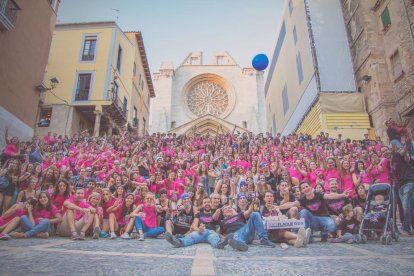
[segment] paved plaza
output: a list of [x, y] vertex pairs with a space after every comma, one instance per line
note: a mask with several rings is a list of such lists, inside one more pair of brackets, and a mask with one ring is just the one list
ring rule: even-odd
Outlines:
[[272, 249], [253, 244], [247, 252], [237, 252], [228, 246], [223, 250], [212, 249], [208, 244], [201, 244], [185, 248], [174, 248], [163, 239], [147, 240], [143, 242], [136, 240], [98, 240], [72, 241], [66, 238], [52, 238], [47, 240], [36, 239], [20, 240], [12, 240], [0, 243], [0, 275], [33, 275], [37, 274], [50, 275], [204, 275], [383, 275], [414, 275], [414, 238], [401, 238], [400, 242], [387, 246], [373, 242], [361, 245], [314, 243], [302, 249], [290, 248], [284, 250], [278, 246]]

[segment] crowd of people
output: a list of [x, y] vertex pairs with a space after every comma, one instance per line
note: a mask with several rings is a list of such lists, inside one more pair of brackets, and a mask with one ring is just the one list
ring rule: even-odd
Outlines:
[[[67, 137], [50, 134], [27, 142], [19, 141], [18, 137], [9, 138], [7, 128], [5, 132], [6, 146], [1, 154], [0, 189], [0, 240], [37, 237], [46, 239], [51, 235], [69, 237], [74, 240], [83, 240], [87, 237], [129, 240], [135, 238], [141, 241], [161, 235], [176, 248], [204, 242], [221, 249], [227, 245], [244, 252], [257, 236], [263, 246], [274, 247], [274, 243], [303, 247], [313, 240], [312, 233], [320, 232], [321, 242], [359, 242], [358, 225], [363, 216], [368, 188], [375, 183], [395, 183], [399, 205], [399, 217], [402, 222], [402, 235], [412, 235], [414, 194], [414, 157], [410, 154], [411, 140], [399, 129], [387, 121], [392, 137], [390, 146], [385, 145], [380, 138], [355, 140], [330, 137], [326, 132], [314, 137], [304, 134], [279, 135], [243, 133], [219, 133], [200, 135], [195, 129], [192, 137], [170, 133], [148, 135], [142, 138], [125, 130], [118, 135], [94, 137], [83, 134]], [[262, 219], [276, 216], [291, 219], [304, 219], [306, 227], [298, 229], [265, 229]]]

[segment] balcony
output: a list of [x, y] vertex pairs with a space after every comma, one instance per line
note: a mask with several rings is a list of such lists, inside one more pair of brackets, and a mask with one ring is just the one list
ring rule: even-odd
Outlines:
[[20, 9], [20, 8], [14, 0], [0, 0], [0, 30], [9, 30], [14, 29], [17, 16], [17, 12], [22, 9]]
[[117, 94], [112, 91], [111, 91], [109, 95], [109, 100], [110, 98], [111, 104], [108, 106], [104, 106], [104, 112], [110, 114], [110, 115], [115, 121], [118, 125], [125, 125], [128, 119], [128, 117], [127, 102], [122, 101]]

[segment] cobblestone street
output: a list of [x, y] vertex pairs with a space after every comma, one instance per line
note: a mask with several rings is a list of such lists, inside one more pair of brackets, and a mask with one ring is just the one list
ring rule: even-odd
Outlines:
[[176, 249], [164, 240], [160, 239], [141, 242], [134, 240], [129, 241], [119, 240], [89, 240], [82, 242], [59, 238], [52, 238], [48, 240], [33, 239], [23, 240], [13, 240], [0, 243], [0, 257], [1, 275], [32, 275], [36, 274], [53, 275], [201, 275], [353, 275], [414, 275], [414, 238], [401, 238], [400, 242], [387, 246], [373, 242], [363, 245], [316, 243], [311, 244], [306, 248], [297, 249], [291, 248], [284, 250], [278, 246], [274, 249], [266, 248], [254, 244], [250, 246], [248, 252], [237, 252], [228, 246], [223, 250], [212, 249], [208, 244], [200, 244], [196, 246]]

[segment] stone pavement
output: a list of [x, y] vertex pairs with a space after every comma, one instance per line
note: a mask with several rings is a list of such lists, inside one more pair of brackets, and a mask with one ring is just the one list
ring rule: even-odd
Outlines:
[[284, 250], [279, 247], [273, 248], [267, 248], [254, 244], [250, 246], [248, 252], [237, 252], [228, 246], [223, 250], [212, 249], [209, 244], [201, 244], [185, 248], [174, 248], [164, 240], [160, 239], [152, 240], [148, 239], [143, 242], [135, 240], [125, 241], [120, 239], [114, 240], [102, 239], [98, 240], [72, 241], [66, 238], [51, 238], [47, 240], [36, 239], [0, 241], [0, 275], [32, 275], [37, 274], [52, 275], [204, 275], [348, 275], [414, 275], [414, 238], [400, 238], [400, 241], [387, 246], [372, 241], [363, 245], [333, 244], [316, 242], [311, 244], [306, 248], [289, 248]]

